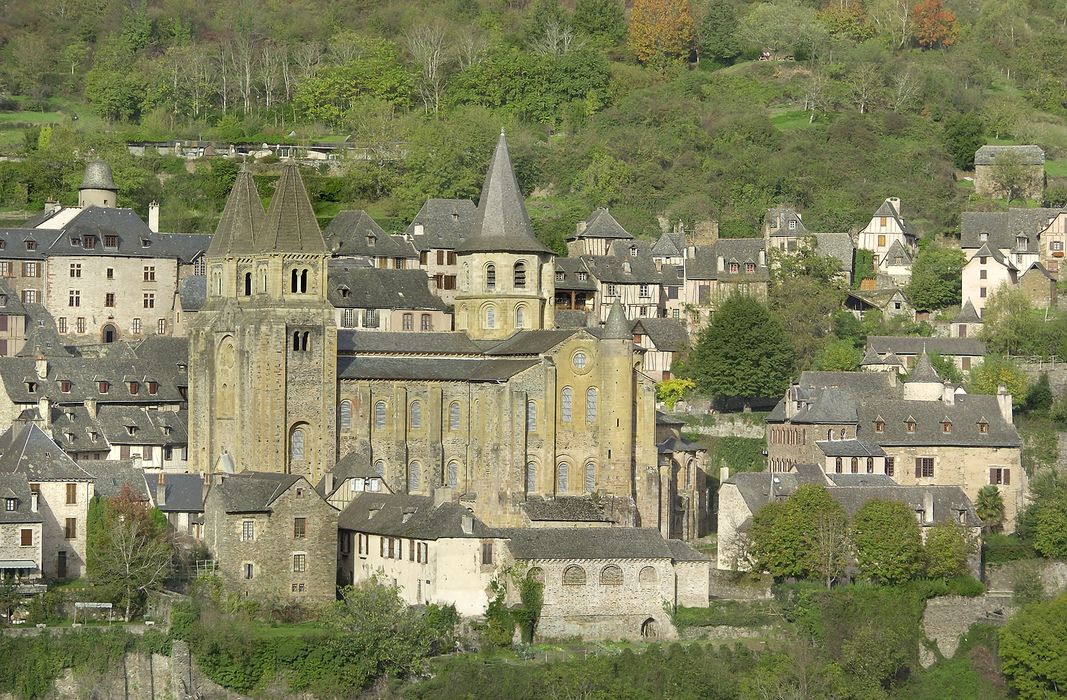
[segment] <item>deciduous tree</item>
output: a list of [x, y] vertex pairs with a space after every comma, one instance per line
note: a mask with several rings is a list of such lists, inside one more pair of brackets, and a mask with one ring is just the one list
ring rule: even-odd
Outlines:
[[968, 562], [976, 550], [976, 544], [972, 535], [960, 525], [952, 521], [944, 521], [929, 529], [924, 546], [926, 565], [926, 572], [929, 577], [939, 579], [947, 579], [965, 574], [969, 571]]
[[965, 261], [965, 257], [961, 250], [930, 244], [920, 249], [912, 268], [912, 276], [907, 288], [907, 295], [915, 309], [922, 310], [935, 310], [961, 304], [962, 290], [962, 271]]
[[924, 48], [948, 47], [954, 44], [959, 35], [959, 30], [955, 13], [950, 9], [946, 8], [941, 0], [922, 0], [913, 7], [912, 12], [913, 19], [912, 26], [913, 35], [917, 43]]
[[730, 0], [711, 0], [707, 7], [699, 32], [699, 43], [703, 56], [723, 63], [728, 63], [738, 56], [742, 48], [739, 31], [740, 25], [734, 5]]
[[1062, 593], [1051, 601], [1035, 603], [1025, 607], [1002, 628], [999, 634], [999, 654], [1001, 658], [1003, 671], [1020, 697], [1026, 700], [1033, 700], [1061, 696], [1067, 686], [1067, 593]]
[[918, 577], [923, 572], [924, 558], [920, 527], [912, 510], [904, 503], [896, 501], [871, 500], [862, 506], [853, 517], [851, 534], [860, 572], [865, 577], [884, 584], [899, 584]]
[[695, 27], [688, 0], [635, 0], [631, 9], [629, 32], [629, 45], [638, 59], [643, 63], [686, 59], [693, 44]]
[[[842, 507], [831, 498], [825, 487], [810, 484], [801, 486], [784, 502], [771, 500], [754, 515], [749, 534], [749, 552], [757, 567], [777, 577], [819, 578], [829, 584], [844, 571], [847, 555], [847, 522]], [[775, 488], [771, 480], [777, 477], [772, 473], [766, 473], [772, 498]]]

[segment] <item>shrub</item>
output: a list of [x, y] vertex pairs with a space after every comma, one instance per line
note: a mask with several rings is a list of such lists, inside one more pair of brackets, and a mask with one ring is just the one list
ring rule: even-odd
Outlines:
[[983, 559], [986, 564], [997, 564], [1035, 557], [1033, 550], [1016, 535], [1012, 534], [991, 533], [986, 535], [983, 542]]

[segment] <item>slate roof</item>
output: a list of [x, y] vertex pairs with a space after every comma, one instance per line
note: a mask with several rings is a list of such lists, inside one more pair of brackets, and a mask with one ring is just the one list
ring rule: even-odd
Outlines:
[[871, 219], [884, 217], [894, 219], [901, 230], [907, 236], [915, 237], [915, 235], [905, 220], [897, 210], [893, 203], [886, 199], [880, 206], [873, 215]]
[[388, 309], [402, 309], [447, 311], [449, 307], [429, 289], [429, 279], [422, 269], [401, 270], [372, 268], [350, 265], [346, 260], [330, 260], [328, 299], [335, 308]]
[[952, 319], [951, 323], [956, 324], [981, 324], [982, 322], [969, 298], [963, 305], [960, 312]]
[[346, 210], [338, 213], [323, 232], [328, 247], [334, 257], [357, 257], [419, 258], [419, 254], [412, 243], [402, 236], [389, 235], [364, 210]]
[[[687, 278], [696, 280], [751, 281], [768, 281], [770, 277], [767, 265], [759, 265], [759, 252], [765, 249], [764, 238], [739, 238], [737, 239], [720, 239], [712, 246], [696, 246], [695, 255], [686, 261], [685, 273]], [[729, 262], [739, 263], [739, 273], [729, 273]], [[745, 273], [745, 263], [756, 264], [755, 273]], [[718, 271], [718, 259], [721, 255], [724, 259], [724, 271]]]
[[144, 472], [144, 481], [153, 503], [158, 509], [164, 512], [179, 512], [200, 513], [204, 512], [204, 481], [202, 475], [195, 473], [184, 474], [167, 472], [165, 476], [165, 504], [160, 506], [157, 501], [158, 483], [160, 474], [156, 472]]
[[[475, 223], [478, 211], [477, 206], [470, 199], [428, 199], [405, 230], [405, 235], [410, 238], [416, 249], [420, 251], [436, 249], [456, 249], [470, 233]], [[423, 225], [423, 234], [416, 234], [416, 225]]]
[[658, 454], [668, 454], [678, 452], [691, 452], [706, 451], [706, 448], [697, 443], [689, 442], [683, 439], [671, 436], [656, 444]]
[[[601, 283], [624, 284], [642, 284], [659, 285], [665, 278], [664, 273], [658, 269], [652, 257], [648, 242], [642, 241], [614, 240], [609, 245], [607, 255], [582, 255], [581, 259], [593, 277]], [[637, 255], [631, 255], [631, 249], [636, 249]]]
[[[801, 216], [793, 207], [772, 207], [765, 212], [764, 225], [770, 232], [770, 237], [802, 237], [808, 235], [808, 231], [802, 220]], [[795, 222], [795, 229], [789, 229], [789, 221]]]
[[[595, 291], [597, 287], [597, 283], [588, 266], [583, 258], [576, 258], [556, 257], [555, 262], [555, 277], [554, 287], [557, 291], [568, 290]], [[559, 279], [562, 272], [563, 279]], [[585, 279], [581, 279], [584, 273]]]
[[684, 233], [663, 232], [651, 248], [651, 254], [655, 257], [679, 257], [683, 255], [684, 245]]
[[876, 456], [883, 457], [887, 455], [880, 446], [858, 439], [847, 439], [845, 440], [824, 440], [816, 441], [816, 444], [824, 455], [828, 457], [872, 457]]
[[918, 356], [924, 351], [938, 354], [942, 356], [960, 356], [983, 357], [986, 353], [985, 343], [975, 338], [933, 337], [907, 336], [868, 336], [867, 344], [882, 356], [891, 353], [898, 355]]
[[505, 529], [500, 532], [511, 540], [509, 547], [515, 560], [608, 559], [673, 559], [672, 549], [656, 529], [648, 528], [610, 527], [606, 528], [551, 528]]
[[601, 337], [603, 339], [625, 339], [632, 338], [631, 330], [632, 328], [631, 322], [626, 318], [625, 312], [620, 301], [617, 298], [612, 304], [607, 317]]
[[206, 302], [207, 288], [206, 275], [191, 275], [181, 280], [178, 285], [178, 293], [180, 300], [183, 311], [200, 311]]
[[54, 319], [43, 305], [35, 303], [24, 303], [23, 307], [27, 316], [25, 324], [26, 332], [26, 341], [22, 348], [14, 356], [19, 357], [36, 357], [39, 353], [49, 358], [56, 357], [70, 357], [74, 355], [62, 342]]
[[684, 541], [676, 539], [668, 539], [667, 542], [672, 554], [672, 558], [677, 562], [683, 562], [710, 561], [710, 557], [698, 551], [688, 543]]
[[884, 310], [894, 299], [899, 297], [905, 304], [908, 300], [900, 289], [892, 288], [887, 289], [861, 290], [853, 290], [848, 292], [848, 296], [876, 308]]
[[846, 232], [840, 233], [833, 232], [829, 233], [817, 233], [813, 234], [816, 241], [817, 252], [821, 255], [833, 257], [838, 260], [843, 271], [851, 273], [856, 249], [851, 234]]
[[215, 475], [216, 481], [210, 487], [209, 493], [216, 491], [226, 513], [240, 513], [269, 512], [274, 501], [299, 481], [307, 481], [298, 475], [256, 472], [256, 473], [245, 472], [223, 476]]
[[272, 252], [306, 254], [326, 254], [328, 251], [296, 163], [289, 163], [284, 166], [266, 215], [262, 240], [256, 240], [260, 252]]
[[78, 189], [103, 189], [116, 191], [117, 188], [114, 182], [112, 171], [107, 162], [99, 158], [95, 158], [87, 164], [83, 176], [83, 180]]
[[470, 234], [455, 250], [459, 253], [486, 252], [537, 253], [553, 253], [543, 244], [537, 240], [512, 166], [505, 136], [502, 130], [481, 191], [477, 215]]
[[480, 356], [483, 348], [462, 332], [386, 332], [355, 330], [340, 330], [338, 334], [338, 353], [381, 354], [398, 354], [459, 355]]
[[27, 422], [15, 422], [0, 438], [0, 474], [21, 474], [31, 481], [92, 481], [93, 477], [73, 460], [45, 433], [35, 424]]
[[130, 490], [139, 500], [146, 501], [150, 500], [145, 481], [145, 475], [142, 469], [137, 466], [133, 460], [103, 460], [87, 463], [94, 478], [94, 495], [100, 498], [105, 499], [120, 495], [127, 485]]
[[238, 174], [227, 200], [218, 226], [206, 254], [214, 257], [254, 253], [260, 250], [264, 242], [256, 239], [263, 234], [266, 215], [257, 189], [250, 172], [243, 170]]
[[[28, 480], [24, 474], [0, 474], [0, 524], [40, 523], [44, 521], [41, 513], [32, 511], [32, 497]], [[15, 510], [9, 512], [6, 508], [6, 501], [9, 497], [16, 499]]]
[[960, 246], [964, 249], [976, 249], [982, 246], [981, 234], [987, 234], [987, 242], [994, 248], [1001, 250], [1012, 250], [1016, 248], [1018, 235], [1024, 236], [1028, 242], [1027, 249], [1032, 252], [1038, 251], [1037, 234], [1044, 230], [1060, 210], [1052, 208], [1011, 208], [1007, 211], [999, 212], [962, 212], [960, 228], [961, 237]]
[[340, 357], [338, 361], [338, 377], [342, 379], [399, 379], [433, 381], [488, 382], [503, 381], [540, 363], [539, 359], [436, 358], [384, 357]]
[[609, 212], [607, 208], [597, 208], [585, 220], [585, 228], [568, 236], [567, 240], [577, 240], [585, 238], [614, 239], [632, 240], [634, 237], [621, 226], [618, 222]]
[[536, 330], [518, 331], [507, 339], [493, 345], [484, 351], [487, 356], [533, 356], [548, 352], [578, 332], [583, 330], [589, 334], [590, 329], [566, 329], [562, 330]]
[[975, 153], [975, 165], [991, 165], [995, 164], [997, 156], [1009, 153], [1019, 158], [1022, 164], [1041, 165], [1045, 164], [1045, 152], [1040, 146], [1034, 145], [983, 145]]
[[690, 345], [688, 333], [683, 321], [667, 318], [662, 319], [654, 318], [641, 318], [634, 322], [632, 333], [646, 335], [657, 351], [666, 352], [682, 352], [688, 349]]
[[860, 363], [860, 366], [880, 365], [885, 363], [872, 346], [868, 346], [866, 351]]
[[433, 497], [415, 495], [362, 492], [354, 497], [341, 513], [338, 522], [338, 528], [373, 534], [424, 540], [435, 540], [443, 538], [478, 538], [495, 537], [496, 533], [474, 516], [470, 533], [463, 532], [463, 517], [471, 513], [464, 507], [450, 501], [435, 506]]
[[826, 476], [834, 486], [897, 486], [898, 484], [890, 477], [884, 474], [876, 474], [856, 473], [858, 474], [827, 472]]
[[585, 328], [589, 325], [590, 317], [590, 312], [579, 310], [557, 309], [554, 314], [556, 329], [575, 330]]
[[[37, 378], [34, 358], [25, 356], [0, 358], [0, 380], [9, 399], [18, 404], [36, 403], [44, 397], [57, 404], [82, 404], [87, 399], [93, 399], [101, 404], [114, 403], [151, 405], [184, 402], [179, 386], [187, 386], [187, 346], [184, 338], [168, 338], [166, 342], [154, 343], [145, 347], [135, 356], [119, 354], [124, 351], [137, 352], [129, 345], [115, 343], [111, 354], [100, 357], [49, 357], [46, 379]], [[129, 380], [139, 382], [138, 392], [135, 396], [129, 392]], [[148, 382], [158, 382], [156, 394], [149, 394]], [[108, 393], [100, 393], [100, 381], [108, 382]], [[71, 382], [70, 391], [62, 391], [62, 380]], [[35, 385], [35, 391], [28, 390], [31, 383]]]
[[905, 380], [905, 383], [934, 383], [941, 384], [942, 380], [934, 368], [928, 355], [924, 349], [917, 361]]
[[[131, 405], [102, 404], [98, 406], [96, 422], [109, 444], [122, 445], [182, 446], [188, 444], [188, 411], [159, 411]], [[134, 427], [134, 434], [130, 434], [129, 427]]]
[[606, 517], [601, 506], [591, 496], [559, 496], [552, 498], [546, 498], [533, 496], [527, 498], [522, 507], [529, 519], [534, 522], [610, 522], [610, 519]]
[[790, 421], [794, 423], [823, 424], [842, 424], [851, 425], [857, 423], [857, 414], [855, 405], [845, 390], [835, 387], [831, 387], [814, 392], [814, 398], [810, 404], [798, 411]]
[[817, 467], [813, 470], [806, 470], [787, 472], [737, 472], [725, 480], [723, 484], [735, 484], [750, 513], [755, 513], [764, 505], [771, 500], [770, 493], [773, 479], [774, 497], [791, 495], [800, 486], [806, 484], [826, 485], [826, 478]]
[[900, 265], [908, 265], [912, 264], [913, 260], [911, 255], [907, 248], [901, 244], [900, 239], [895, 239], [882, 259], [881, 263], [887, 265], [897, 265], [896, 258], [900, 258]]
[[1034, 262], [1019, 276], [1022, 277], [1032, 272], [1044, 277], [1048, 280], [1052, 281], [1056, 281], [1057, 278], [1050, 273], [1040, 262]]
[[[24, 228], [10, 228], [0, 229], [0, 259], [11, 260], [39, 261], [44, 260], [47, 249], [56, 240], [56, 230], [40, 230], [22, 227]], [[32, 249], [27, 248], [27, 242], [32, 242]]]
[[684, 426], [685, 422], [675, 417], [663, 413], [657, 410], [656, 415], [656, 425], [679, 426]]

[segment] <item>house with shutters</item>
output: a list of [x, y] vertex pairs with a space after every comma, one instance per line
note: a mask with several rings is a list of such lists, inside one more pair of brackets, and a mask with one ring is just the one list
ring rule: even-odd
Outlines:
[[685, 304], [684, 318], [691, 334], [700, 330], [720, 303], [733, 294], [739, 294], [766, 301], [770, 282], [770, 270], [767, 257], [766, 244], [764, 238], [741, 238], [737, 239], [719, 239], [714, 244], [692, 246], [686, 262], [683, 296]]
[[458, 269], [456, 251], [474, 228], [477, 215], [477, 206], [469, 199], [439, 199], [433, 198], [426, 201], [404, 231], [404, 236], [411, 241], [419, 255], [419, 267], [424, 270], [431, 280], [437, 293], [445, 303], [452, 304], [456, 296]]
[[883, 474], [903, 486], [958, 486], [973, 501], [983, 486], [997, 485], [1005, 504], [1005, 529], [1010, 532], [1026, 498], [1027, 480], [1021, 469], [1021, 439], [1014, 426], [1011, 396], [1004, 390], [995, 395], [968, 394], [939, 377], [924, 353], [903, 381], [895, 372], [803, 372], [766, 419], [768, 462], [771, 472], [788, 472], [799, 464], [814, 464], [833, 473]]
[[345, 210], [338, 213], [322, 232], [332, 258], [353, 263], [362, 263], [377, 269], [390, 270], [407, 270], [418, 269], [419, 255], [411, 241], [403, 236], [387, 234], [368, 213], [362, 210]]
[[[985, 343], [978, 339], [976, 331], [965, 335], [945, 337], [897, 336], [867, 336], [867, 349], [882, 357], [891, 356], [900, 363], [904, 371], [909, 372], [913, 370], [924, 353], [937, 355], [946, 360], [950, 360], [963, 372], [968, 372], [985, 358], [986, 352]], [[961, 324], [956, 323], [957, 330]]]
[[359, 328], [368, 330], [414, 332], [448, 331], [452, 329], [452, 314], [450, 308], [431, 288], [432, 283], [421, 269], [396, 270], [364, 267], [347, 260], [331, 259], [329, 274], [330, 285], [326, 295], [336, 311], [337, 327], [343, 329]]
[[0, 578], [14, 579], [21, 584], [33, 584], [42, 578], [43, 553], [43, 534], [44, 518], [40, 511], [39, 494], [32, 493], [26, 474], [0, 474]]
[[857, 248], [871, 252], [878, 267], [883, 270], [887, 270], [889, 266], [897, 266], [897, 255], [889, 253], [897, 243], [897, 248], [907, 254], [914, 254], [917, 246], [917, 235], [903, 217], [900, 198], [890, 197], [877, 209], [868, 223], [858, 234]]

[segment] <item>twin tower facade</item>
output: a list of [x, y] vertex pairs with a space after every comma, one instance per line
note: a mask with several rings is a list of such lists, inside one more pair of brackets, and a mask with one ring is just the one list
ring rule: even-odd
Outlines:
[[483, 186], [475, 226], [456, 252], [459, 271], [454, 333], [406, 335], [347, 330], [340, 364], [334, 311], [327, 298], [330, 255], [295, 165], [286, 165], [266, 212], [249, 173], [240, 173], [207, 254], [207, 300], [190, 327], [190, 460], [197, 471], [250, 470], [304, 474], [314, 483], [351, 453], [383, 476], [392, 490], [427, 494], [446, 487], [455, 499], [472, 498], [474, 511], [491, 525], [515, 524], [521, 504], [532, 496], [610, 494], [619, 523], [655, 525], [668, 505], [656, 462], [654, 384], [634, 369], [641, 363], [620, 306], [604, 328], [554, 331], [554, 256], [535, 238], [502, 133]]

